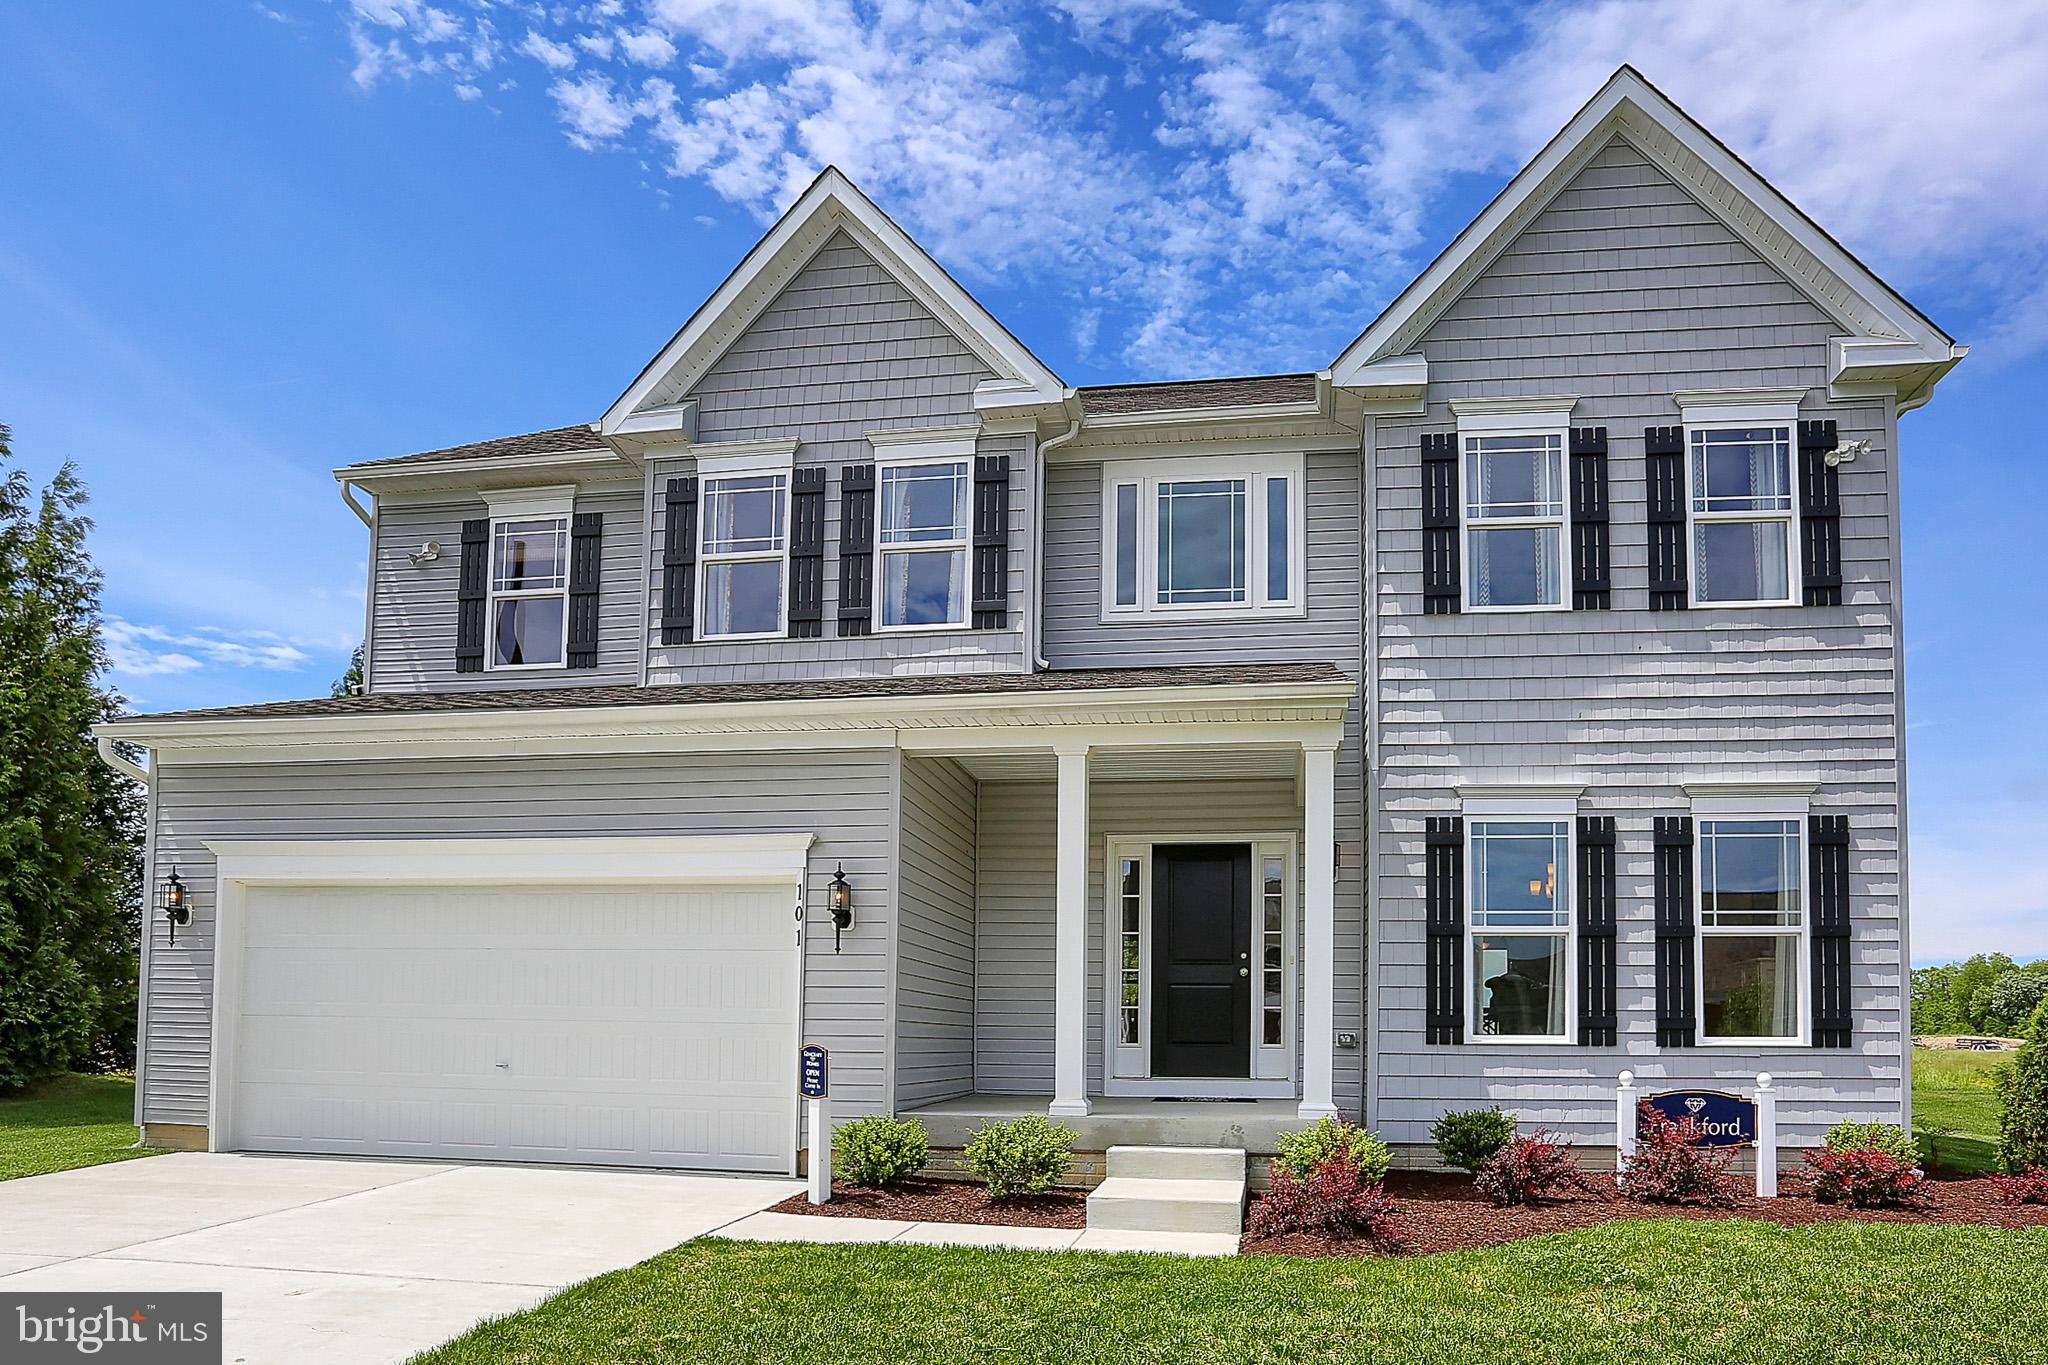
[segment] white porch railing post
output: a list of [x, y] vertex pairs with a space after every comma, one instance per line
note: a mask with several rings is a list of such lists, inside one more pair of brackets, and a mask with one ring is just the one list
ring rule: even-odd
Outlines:
[[1625, 1070], [1620, 1073], [1616, 1102], [1616, 1124], [1617, 1170], [1624, 1169], [1636, 1152], [1636, 1112], [1637, 1104], [1633, 1072]]
[[1778, 1195], [1776, 1096], [1773, 1079], [1768, 1072], [1758, 1075], [1755, 1104], [1756, 1186], [1758, 1198], [1774, 1198]]
[[1091, 1112], [1087, 1096], [1087, 979], [1088, 747], [1084, 745], [1057, 749], [1057, 838], [1055, 900], [1055, 1053], [1054, 1094], [1048, 1111], [1052, 1116], [1081, 1117]]
[[1334, 973], [1336, 954], [1334, 935], [1335, 839], [1334, 809], [1335, 753], [1334, 747], [1304, 747], [1304, 840], [1303, 859], [1304, 907], [1303, 1078], [1299, 1117], [1310, 1120], [1335, 1114], [1334, 1094], [1335, 1032]]

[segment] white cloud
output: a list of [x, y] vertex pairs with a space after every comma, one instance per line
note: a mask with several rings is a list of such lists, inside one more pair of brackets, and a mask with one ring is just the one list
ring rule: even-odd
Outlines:
[[567, 45], [553, 40], [534, 30], [529, 30], [519, 49], [520, 52], [540, 62], [550, 70], [561, 71], [573, 68], [577, 60], [574, 51]]
[[182, 631], [109, 617], [102, 630], [112, 674], [124, 677], [142, 677], [191, 672], [210, 666], [295, 672], [313, 660], [310, 655], [297, 645], [269, 632], [232, 632], [209, 625]]
[[636, 32], [621, 32], [618, 36], [619, 46], [624, 55], [636, 64], [657, 68], [666, 67], [676, 59], [677, 51], [673, 43], [660, 32], [650, 29]]

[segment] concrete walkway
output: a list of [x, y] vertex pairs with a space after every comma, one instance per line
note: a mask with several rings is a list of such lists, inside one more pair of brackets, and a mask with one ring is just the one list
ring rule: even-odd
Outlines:
[[1239, 1253], [1239, 1237], [1229, 1234], [1092, 1229], [1061, 1229], [790, 1214], [761, 1211], [722, 1228], [716, 1235], [732, 1239], [770, 1242], [889, 1243], [969, 1246], [1035, 1250], [1081, 1250], [1151, 1252], [1195, 1256], [1230, 1256]]
[[318, 1361], [330, 1365], [399, 1361], [461, 1333], [481, 1319], [523, 1309], [574, 1283], [639, 1261], [770, 1206], [802, 1188], [796, 1182], [625, 1171], [188, 1153], [0, 1182], [0, 1291], [223, 1291], [228, 1362]]

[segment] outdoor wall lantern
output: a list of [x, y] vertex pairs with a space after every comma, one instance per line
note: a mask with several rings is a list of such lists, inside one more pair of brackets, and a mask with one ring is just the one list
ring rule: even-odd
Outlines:
[[845, 877], [842, 863], [837, 869], [829, 887], [829, 906], [835, 929], [835, 953], [841, 950], [840, 936], [852, 925], [851, 888]]
[[169, 942], [174, 945], [176, 928], [190, 923], [191, 913], [188, 902], [186, 886], [182, 883], [174, 865], [166, 882], [160, 887], [159, 903], [169, 927]]

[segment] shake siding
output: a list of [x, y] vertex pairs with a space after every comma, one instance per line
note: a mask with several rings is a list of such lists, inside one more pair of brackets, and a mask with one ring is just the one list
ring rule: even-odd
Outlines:
[[887, 906], [891, 900], [895, 756], [889, 751], [828, 750], [813, 754], [514, 758], [250, 766], [165, 763], [157, 779], [158, 821], [152, 885], [176, 866], [192, 894], [193, 920], [168, 946], [161, 916], [151, 917], [144, 1117], [150, 1123], [205, 1124], [207, 1109], [215, 892], [214, 863], [204, 841], [230, 839], [510, 837], [814, 832], [805, 896], [809, 919], [804, 980], [805, 1036], [833, 1049], [834, 1098], [851, 1114], [880, 1111], [886, 1105], [888, 914], [858, 911], [841, 953], [834, 953], [826, 892], [834, 869], [842, 861], [862, 906]]
[[[1895, 466], [1889, 401], [1834, 402], [1826, 394], [1827, 338], [1845, 331], [1625, 142], [1616, 140], [1585, 170], [1421, 340], [1431, 376], [1427, 417], [1378, 419], [1375, 446], [1377, 693], [1373, 701], [1380, 767], [1374, 905], [1378, 982], [1373, 1028], [1376, 1122], [1392, 1142], [1426, 1143], [1428, 1124], [1447, 1109], [1498, 1103], [1587, 1143], [1612, 1143], [1612, 1084], [1625, 1067], [1649, 1090], [1699, 1084], [1748, 1089], [1761, 1069], [1777, 1078], [1784, 1141], [1810, 1145], [1837, 1119], [1898, 1120], [1903, 1096], [1894, 589], [1887, 508]], [[1851, 817], [1854, 1048], [1658, 1049], [1654, 1044], [1652, 818], [1687, 813], [1685, 782], [1817, 781], [1814, 810]], [[1580, 811], [1617, 816], [1620, 1045], [1614, 1048], [1424, 1045], [1424, 818], [1457, 811], [1457, 783], [1586, 783]], [[1648, 611], [1643, 429], [1681, 421], [1670, 394], [1696, 388], [1806, 385], [1801, 417], [1836, 419], [1842, 440], [1872, 439], [1872, 452], [1841, 469], [1844, 606]], [[1572, 425], [1608, 428], [1615, 610], [1518, 614], [1422, 615], [1419, 434], [1454, 429], [1453, 397], [1578, 394]]]
[[[482, 498], [438, 493], [431, 501], [384, 497], [377, 511], [374, 619], [365, 677], [372, 692], [507, 689], [638, 682], [640, 661], [641, 565], [644, 558], [642, 489], [636, 485], [601, 485], [576, 497], [575, 511], [604, 514], [600, 587], [598, 665], [594, 669], [456, 673], [454, 657], [462, 522], [490, 514]], [[415, 567], [407, 558], [430, 540], [441, 544], [440, 558]]]
[[970, 1094], [974, 1089], [977, 799], [974, 781], [954, 761], [904, 757], [901, 767], [897, 908], [895, 1095], [900, 1109]]
[[652, 459], [654, 505], [650, 512], [650, 682], [687, 683], [918, 673], [1025, 670], [1022, 623], [1028, 608], [1032, 439], [1025, 435], [982, 436], [977, 443], [978, 455], [1010, 455], [1010, 629], [837, 636], [841, 467], [874, 461], [869, 432], [900, 428], [970, 426], [977, 422], [972, 392], [992, 371], [844, 233], [834, 235], [691, 391], [699, 404], [699, 442], [797, 438], [796, 464], [827, 468], [823, 638], [666, 646], [660, 644], [660, 593], [665, 481], [694, 471], [694, 459]]

